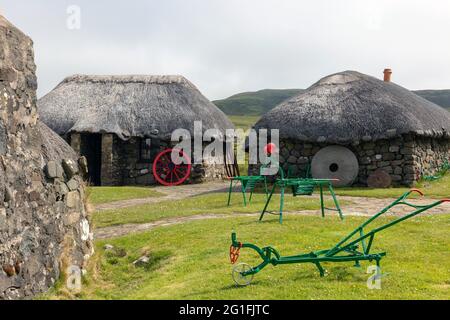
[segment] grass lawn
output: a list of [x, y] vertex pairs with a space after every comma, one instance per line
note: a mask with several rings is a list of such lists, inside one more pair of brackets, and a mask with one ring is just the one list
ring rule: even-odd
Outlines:
[[163, 194], [155, 190], [150, 187], [136, 187], [132, 186], [110, 187], [89, 187], [88, 189], [89, 201], [93, 204], [98, 204], [116, 201], [140, 198], [152, 197], [156, 197], [163, 196]]
[[[232, 201], [229, 207], [227, 205], [227, 193], [221, 192], [195, 196], [195, 197], [174, 201], [164, 201], [156, 203], [137, 206], [116, 210], [107, 210], [93, 213], [92, 218], [95, 227], [103, 227], [131, 223], [144, 223], [158, 220], [164, 218], [196, 215], [201, 214], [252, 213], [261, 211], [265, 203], [265, 194], [254, 194], [251, 204], [244, 207], [241, 194], [236, 192], [232, 194]], [[321, 208], [319, 199], [306, 197], [296, 198], [286, 194], [285, 199], [284, 212], [288, 215], [289, 210], [312, 210]], [[279, 195], [274, 195], [269, 206], [269, 210], [278, 210], [279, 206]], [[327, 200], [324, 204], [328, 207], [332, 207], [333, 203]], [[328, 212], [325, 214], [337, 214]]]
[[[325, 249], [330, 247], [366, 218], [348, 217], [342, 222], [335, 216], [329, 216], [323, 219], [318, 216], [286, 216], [285, 224], [281, 225], [274, 219], [258, 224], [253, 217], [229, 218], [189, 222], [184, 224], [158, 228], [148, 232], [96, 243], [96, 255], [91, 259], [89, 269], [83, 283], [83, 291], [76, 297], [83, 299], [297, 299], [449, 299], [450, 285], [450, 256], [448, 252], [450, 215], [419, 216], [401, 223], [381, 233], [375, 238], [373, 252], [387, 251], [387, 255], [381, 262], [383, 276], [380, 290], [368, 290], [366, 283], [369, 276], [366, 272], [368, 262], [362, 263], [362, 268], [354, 268], [351, 263], [324, 264], [330, 275], [321, 279], [313, 264], [269, 266], [256, 275], [252, 284], [246, 287], [235, 287], [230, 274], [232, 269], [228, 255], [231, 230], [236, 229], [239, 241], [255, 243], [260, 246], [272, 245], [283, 255], [305, 253], [318, 249]], [[60, 281], [59, 286], [43, 298], [74, 298], [63, 289]], [[242, 249], [239, 261], [254, 264], [258, 261], [252, 251]], [[145, 252], [150, 256], [151, 262], [147, 267], [136, 267], [131, 263]], [[103, 251], [103, 247], [107, 243], [125, 251], [125, 256]], [[393, 217], [385, 217], [382, 222], [390, 221]]]
[[[339, 195], [354, 196], [364, 197], [387, 198], [396, 198], [411, 188], [390, 188], [382, 189], [360, 188], [337, 188], [335, 192]], [[438, 180], [434, 181], [422, 181], [418, 183], [417, 188], [424, 192], [425, 196], [435, 198], [450, 198], [450, 173], [447, 173], [444, 177]]]

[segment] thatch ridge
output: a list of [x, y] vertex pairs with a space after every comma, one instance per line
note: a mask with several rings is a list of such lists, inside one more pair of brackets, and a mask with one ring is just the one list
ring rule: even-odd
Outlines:
[[355, 71], [344, 71], [323, 78], [310, 87], [306, 91], [283, 102], [267, 113], [256, 123], [255, 128], [280, 129], [280, 137], [297, 139], [311, 142], [348, 143], [362, 140], [366, 141], [390, 138], [408, 133], [414, 133], [419, 135], [450, 138], [450, 113], [433, 103], [392, 82], [386, 82]]
[[67, 83], [71, 82], [80, 83], [104, 83], [102, 84], [111, 83], [123, 83], [121, 84], [130, 83], [155, 84], [169, 84], [173, 83], [182, 84], [188, 85], [196, 88], [191, 82], [184, 77], [180, 75], [90, 75], [76, 74], [65, 78], [58, 86]]

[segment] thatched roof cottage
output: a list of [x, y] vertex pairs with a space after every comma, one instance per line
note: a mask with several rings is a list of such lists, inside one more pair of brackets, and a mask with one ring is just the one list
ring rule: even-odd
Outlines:
[[[194, 85], [182, 76], [147, 76], [143, 75], [121, 76], [99, 76], [75, 75], [65, 79], [53, 90], [38, 101], [38, 108], [41, 120], [69, 142], [76, 151], [88, 158], [91, 183], [99, 185], [146, 184], [154, 183], [151, 168], [151, 164], [158, 152], [170, 146], [170, 137], [173, 130], [180, 128], [188, 129], [193, 137], [193, 121], [202, 121], [203, 129], [215, 128], [225, 132], [226, 129], [234, 127], [225, 114], [200, 93]], [[197, 181], [222, 176], [224, 166], [204, 166], [194, 166], [191, 181]]]
[[285, 101], [264, 115], [256, 124], [255, 128], [280, 129], [280, 146], [281, 162], [285, 168], [292, 166], [293, 171], [303, 174], [309, 164], [314, 177], [332, 177], [341, 179], [341, 184], [348, 185], [355, 183], [365, 185], [370, 176], [380, 176], [385, 183], [411, 185], [425, 174], [433, 174], [450, 156], [450, 113], [442, 108], [422, 98], [408, 90], [390, 81], [390, 69], [385, 69], [385, 81], [354, 71], [346, 71], [324, 77], [304, 92]]

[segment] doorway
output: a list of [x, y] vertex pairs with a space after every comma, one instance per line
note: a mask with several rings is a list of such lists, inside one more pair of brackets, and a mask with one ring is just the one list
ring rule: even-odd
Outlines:
[[102, 147], [102, 134], [81, 134], [80, 149], [80, 154], [87, 158], [88, 166], [88, 178], [90, 185], [94, 185], [97, 186], [101, 185], [101, 177]]

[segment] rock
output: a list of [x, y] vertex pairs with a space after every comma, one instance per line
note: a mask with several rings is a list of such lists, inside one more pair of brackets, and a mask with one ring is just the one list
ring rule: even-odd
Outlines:
[[72, 191], [77, 190], [79, 186], [79, 184], [77, 180], [73, 178], [69, 180], [66, 184], [69, 190]]
[[151, 259], [147, 256], [145, 255], [143, 256], [142, 256], [138, 259], [133, 262], [134, 266], [139, 267], [144, 267], [149, 264], [150, 260]]
[[14, 194], [12, 190], [8, 187], [6, 187], [5, 190], [5, 196], [4, 201], [7, 202], [14, 201]]
[[399, 151], [400, 149], [400, 147], [398, 146], [390, 146], [389, 148], [389, 152], [391, 152], [395, 153]]
[[4, 155], [6, 152], [6, 141], [7, 137], [6, 135], [5, 128], [1, 122], [0, 123], [0, 155]]
[[403, 172], [406, 174], [414, 174], [416, 170], [415, 171], [414, 167], [410, 166], [406, 166], [403, 168]]
[[80, 198], [78, 191], [69, 191], [71, 192], [67, 193], [66, 200], [66, 204], [68, 208], [76, 208], [79, 206], [79, 202]]
[[297, 159], [293, 156], [289, 156], [287, 160], [288, 163], [293, 164], [297, 163]]
[[397, 129], [389, 129], [387, 130], [386, 131], [386, 136], [389, 138], [395, 137], [397, 134]]
[[391, 176], [383, 170], [382, 169], [378, 169], [375, 171], [368, 177], [367, 182], [368, 187], [373, 188], [386, 188], [390, 186], [392, 182]]
[[105, 251], [112, 250], [114, 249], [114, 246], [110, 244], [105, 244], [103, 248]]
[[69, 179], [71, 178], [78, 173], [78, 167], [76, 163], [73, 160], [69, 159], [63, 159], [62, 162], [62, 166], [65, 172]]
[[382, 161], [380, 162], [376, 165], [380, 168], [386, 167], [390, 165], [390, 162], [388, 161]]
[[15, 275], [16, 273], [14, 266], [9, 264], [4, 264], [2, 267], [3, 271], [5, 272], [8, 277], [11, 277]]
[[89, 223], [87, 219], [82, 219], [80, 223], [81, 235], [81, 239], [84, 241], [88, 241], [86, 240], [90, 239], [90, 228]]
[[375, 147], [375, 143], [371, 142], [367, 142], [369, 143], [365, 143], [363, 146], [363, 149], [366, 150], [373, 150]]
[[307, 157], [301, 157], [297, 159], [297, 164], [305, 164], [309, 163], [309, 158]]
[[46, 166], [45, 168], [46, 176], [51, 179], [54, 178], [62, 178], [63, 176], [63, 170], [60, 164], [55, 161], [49, 161]]
[[395, 159], [395, 154], [393, 153], [383, 153], [382, 157], [384, 161], [390, 161]]
[[80, 167], [81, 172], [83, 175], [87, 175], [88, 173], [88, 165], [87, 158], [85, 156], [81, 156], [78, 160], [78, 163]]
[[60, 181], [55, 184], [55, 190], [57, 194], [61, 196], [65, 196], [69, 191], [68, 187], [67, 186], [65, 182]]
[[80, 212], [76, 211], [74, 211], [70, 213], [64, 215], [64, 224], [67, 226], [71, 226], [76, 224], [80, 219]]

